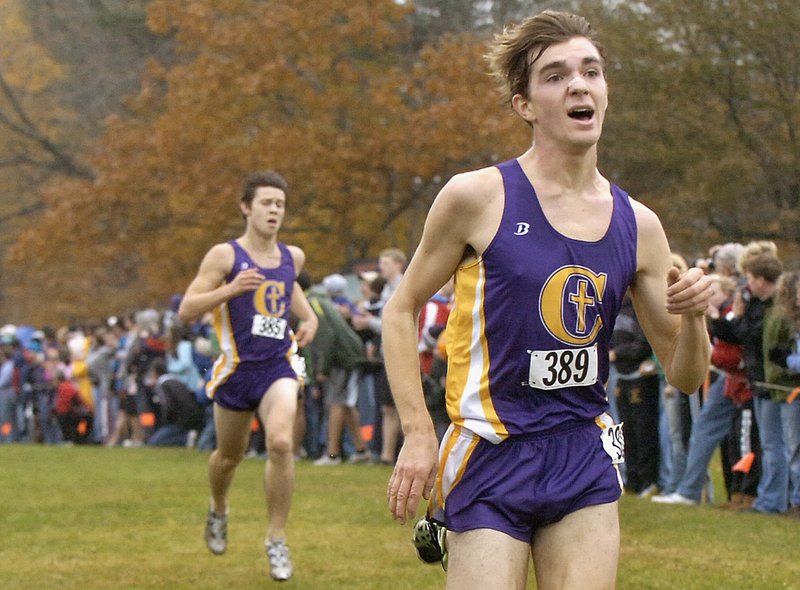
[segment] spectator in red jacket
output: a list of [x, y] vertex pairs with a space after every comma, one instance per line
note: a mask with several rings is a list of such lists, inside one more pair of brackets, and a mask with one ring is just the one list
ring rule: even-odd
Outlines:
[[92, 412], [85, 404], [78, 389], [61, 371], [58, 375], [58, 383], [54, 410], [61, 428], [63, 439], [68, 442], [75, 443], [81, 443], [86, 441], [92, 429]]

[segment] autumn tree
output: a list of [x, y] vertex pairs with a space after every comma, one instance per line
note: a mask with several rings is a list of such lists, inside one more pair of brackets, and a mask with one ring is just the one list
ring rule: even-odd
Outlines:
[[613, 93], [603, 153], [604, 163], [619, 181], [638, 193], [659, 212], [675, 244], [686, 252], [699, 253], [717, 241], [760, 239], [780, 240], [787, 255], [800, 236], [800, 150], [798, 144], [800, 117], [800, 5], [790, 0], [686, 0], [681, 2], [650, 0], [619, 5], [614, 12], [587, 1], [586, 8], [610, 50], [609, 77]]
[[506, 17], [530, 6], [567, 7], [580, 3], [607, 47], [611, 103], [600, 153], [600, 170], [658, 211], [674, 247], [690, 255], [724, 239], [793, 238], [797, 230], [797, 158], [798, 10], [790, 0], [745, 0], [606, 2], [464, 2], [448, 28], [442, 19], [450, 0], [425, 0], [416, 5], [388, 0], [369, 2], [293, 0], [151, 0], [147, 7], [147, 27], [175, 47], [175, 57], [166, 59], [154, 52], [141, 79], [139, 92], [126, 102], [125, 109], [107, 120], [102, 137], [81, 155], [89, 176], [62, 174], [40, 192], [46, 209], [35, 225], [17, 239], [8, 267], [16, 273], [12, 295], [31, 322], [92, 318], [147, 305], [164, 305], [171, 293], [183, 291], [208, 246], [237, 236], [243, 227], [237, 205], [242, 178], [253, 169], [276, 168], [288, 178], [291, 187], [284, 238], [307, 250], [309, 271], [317, 278], [390, 245], [414, 251], [430, 201], [453, 174], [518, 155], [530, 143], [530, 130], [499, 103], [482, 58], [489, 36]]
[[[139, 52], [132, 48], [163, 56], [168, 43], [151, 42], [157, 38], [144, 26], [144, 0], [75, 0], [71, 2], [6, 0], [0, 3], [0, 33], [4, 42], [0, 51], [0, 224], [0, 259], [5, 258], [6, 247], [16, 243], [21, 231], [32, 223], [43, 223], [40, 214], [52, 217], [41, 188], [50, 180], [56, 178], [51, 187], [51, 199], [64, 200], [64, 190], [70, 190], [74, 179], [80, 187], [94, 178], [95, 170], [84, 156], [93, 138], [102, 128], [107, 115], [120, 109], [122, 95], [136, 91], [141, 72]], [[0, 298], [5, 321], [33, 321], [51, 306], [40, 278], [61, 274], [73, 275], [72, 263], [80, 260], [67, 257], [60, 266], [38, 268], [47, 262], [47, 257], [39, 258], [39, 251], [17, 249], [17, 264], [1, 264]], [[44, 251], [58, 248], [60, 244], [47, 240], [39, 240]], [[48, 225], [33, 226], [34, 234]], [[76, 236], [68, 236], [62, 243], [70, 243]], [[38, 310], [28, 317], [31, 309]]]
[[[311, 272], [319, 276], [393, 244], [413, 252], [427, 207], [444, 181], [453, 173], [501, 158], [497, 137], [522, 129], [497, 102], [482, 60], [485, 39], [469, 34], [446, 36], [417, 54], [410, 43], [409, 8], [388, 0], [366, 4], [337, 1], [260, 2], [187, 0], [181, 2], [154, 0], [147, 9], [153, 31], [172, 37], [178, 45], [179, 64], [169, 69], [152, 60], [143, 80], [141, 93], [127, 104], [133, 116], [114, 117], [90, 158], [97, 179], [53, 184], [44, 193], [48, 208], [39, 225], [21, 238], [13, 260], [20, 265], [29, 251], [40, 253], [17, 292], [20, 296], [33, 282], [60, 296], [49, 312], [58, 316], [94, 317], [132, 306], [165, 302], [168, 294], [185, 289], [203, 252], [212, 244], [236, 236], [242, 229], [237, 204], [242, 178], [253, 169], [276, 168], [287, 176], [291, 186], [285, 238], [306, 248]], [[66, 266], [80, 270], [60, 277], [49, 269]]]
[[27, 23], [21, 6], [15, 2], [5, 2], [0, 5], [0, 34], [5, 41], [0, 48], [0, 187], [0, 213], [6, 222], [18, 213], [20, 205], [18, 195], [28, 187], [50, 174], [57, 173], [88, 177], [91, 173], [74, 158], [64, 144], [68, 143], [66, 120], [76, 116], [57, 104], [48, 90], [66, 76], [65, 69], [53, 59], [34, 37]]

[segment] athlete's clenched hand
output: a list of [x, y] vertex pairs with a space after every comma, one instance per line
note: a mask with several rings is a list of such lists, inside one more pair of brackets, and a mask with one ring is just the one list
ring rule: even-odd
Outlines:
[[318, 321], [315, 315], [308, 320], [302, 322], [298, 328], [295, 335], [297, 344], [300, 349], [312, 342], [318, 328]]
[[265, 278], [256, 268], [248, 268], [237, 273], [230, 284], [235, 296], [250, 291], [254, 291], [264, 282]]
[[711, 294], [711, 281], [700, 268], [694, 267], [682, 274], [674, 267], [669, 270], [667, 278], [667, 309], [671, 314], [701, 315], [705, 313]]

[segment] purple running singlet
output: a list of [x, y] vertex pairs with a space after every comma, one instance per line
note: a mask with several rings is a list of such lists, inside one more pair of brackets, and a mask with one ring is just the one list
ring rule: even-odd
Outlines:
[[234, 248], [235, 258], [232, 269], [225, 282], [231, 282], [239, 271], [257, 267], [265, 279], [258, 289], [237, 296], [223, 303], [214, 310], [214, 326], [221, 352], [212, 369], [212, 376], [206, 386], [207, 395], [225, 407], [237, 410], [254, 409], [272, 382], [283, 377], [298, 378], [291, 366], [290, 359], [296, 348], [294, 336], [289, 324], [291, 295], [296, 275], [293, 257], [284, 243], [277, 243], [282, 257], [279, 266], [271, 269], [259, 267], [237, 241], [233, 240], [228, 243]]
[[[496, 235], [479, 258], [458, 268], [455, 277], [455, 303], [447, 324], [447, 410], [453, 424], [440, 448], [440, 468], [432, 510], [437, 511], [453, 488], [479, 470], [468, 464], [480, 446], [487, 444], [505, 448], [509, 454], [517, 446], [497, 443], [550, 441], [556, 448], [561, 444], [560, 433], [590, 431], [592, 445], [565, 450], [563, 458], [579, 462], [554, 471], [521, 471], [528, 482], [542, 475], [575, 477], [574, 470], [605, 482], [600, 494], [588, 493], [596, 484], [571, 482], [575, 494], [584, 499], [552, 499], [560, 504], [550, 512], [557, 517], [588, 504], [615, 501], [620, 493], [618, 471], [611, 463], [621, 461], [617, 428], [606, 414], [608, 403], [604, 386], [609, 370], [608, 354], [611, 335], [624, 295], [634, 279], [637, 267], [637, 230], [634, 212], [627, 194], [612, 183], [613, 212], [605, 236], [592, 242], [569, 238], [556, 231], [547, 220], [532, 185], [516, 159], [499, 164], [505, 192], [504, 212]], [[600, 469], [587, 469], [579, 458], [583, 454], [601, 462]], [[526, 536], [511, 526], [491, 526], [518, 537]], [[524, 505], [546, 506], [549, 499], [537, 497]], [[586, 437], [564, 435], [563, 445], [576, 438], [586, 445]], [[467, 523], [447, 523], [462, 531]], [[484, 528], [486, 523], [477, 522], [467, 528]], [[518, 487], [523, 481], [515, 477], [513, 486]], [[542, 485], [537, 493], [544, 493], [548, 486]], [[516, 467], [507, 465], [507, 474]]]

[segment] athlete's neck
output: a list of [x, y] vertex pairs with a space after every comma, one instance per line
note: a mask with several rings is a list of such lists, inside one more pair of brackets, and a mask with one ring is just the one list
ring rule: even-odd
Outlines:
[[553, 149], [546, 149], [535, 144], [517, 160], [532, 180], [538, 185], [545, 185], [560, 193], [580, 193], [591, 192], [601, 187], [604, 180], [597, 169], [596, 146], [587, 150], [568, 153]]
[[277, 235], [265, 236], [261, 236], [252, 231], [246, 231], [237, 241], [246, 251], [253, 255], [259, 255], [269, 257], [280, 257], [280, 251], [277, 245]]

